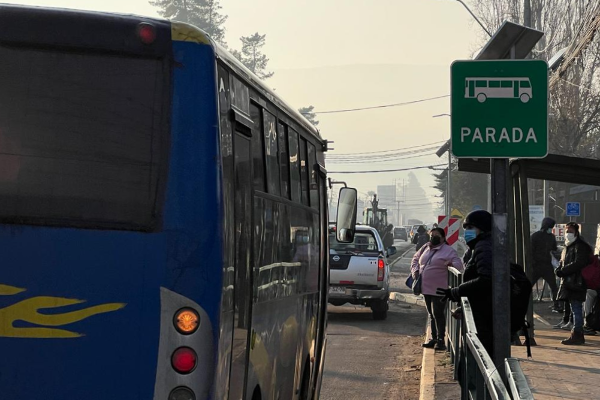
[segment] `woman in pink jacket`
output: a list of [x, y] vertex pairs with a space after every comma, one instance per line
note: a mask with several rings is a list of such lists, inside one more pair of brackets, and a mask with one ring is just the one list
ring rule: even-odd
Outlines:
[[411, 267], [411, 273], [414, 280], [421, 274], [421, 291], [424, 296], [430, 321], [432, 338], [421, 346], [428, 348], [435, 347], [436, 350], [446, 350], [444, 342], [445, 332], [445, 303], [442, 296], [436, 294], [437, 287], [448, 287], [448, 267], [451, 266], [461, 271], [463, 270], [463, 264], [456, 251], [446, 242], [444, 229], [440, 228], [433, 228], [430, 234], [430, 242], [423, 246], [413, 257]]

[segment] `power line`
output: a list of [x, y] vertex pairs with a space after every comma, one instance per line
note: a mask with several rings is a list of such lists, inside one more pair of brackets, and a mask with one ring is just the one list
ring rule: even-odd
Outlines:
[[327, 158], [337, 156], [346, 156], [359, 155], [370, 154], [390, 152], [408, 150], [423, 147], [435, 145], [446, 142], [446, 140], [441, 140], [443, 141], [439, 141], [425, 144], [412, 146], [401, 148], [392, 149], [367, 152], [343, 153], [334, 153], [325, 157]]
[[398, 169], [383, 170], [361, 171], [330, 171], [327, 173], [334, 174], [350, 174], [371, 173], [376, 173], [397, 172], [421, 169], [431, 169], [435, 167], [447, 165], [445, 164], [437, 164], [435, 165], [424, 166], [420, 166]]
[[327, 114], [340, 113], [360, 111], [383, 108], [396, 107], [414, 104], [429, 101], [450, 97], [450, 95], [443, 95], [434, 97], [426, 98], [405, 102], [373, 106], [357, 108], [349, 109], [332, 110], [317, 112], [307, 113], [303, 113], [304, 115], [309, 114]]
[[400, 155], [417, 154], [433, 150], [437, 150], [439, 148], [438, 145], [423, 147], [418, 149], [406, 150], [398, 150], [393, 152], [383, 153], [369, 154], [341, 155], [334, 155], [326, 159], [332, 160], [345, 159], [352, 159], [367, 158], [371, 159], [378, 158], [385, 158], [394, 157]]
[[367, 163], [381, 163], [402, 161], [408, 159], [433, 156], [436, 154], [433, 152], [427, 152], [427, 153], [411, 155], [405, 155], [401, 154], [396, 156], [382, 159], [370, 158], [351, 160], [353, 159], [346, 159], [338, 160], [336, 159], [328, 161], [328, 164], [344, 164]]

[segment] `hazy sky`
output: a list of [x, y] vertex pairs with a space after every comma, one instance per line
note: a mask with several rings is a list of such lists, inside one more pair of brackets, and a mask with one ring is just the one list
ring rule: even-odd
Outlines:
[[[229, 17], [226, 23], [226, 39], [230, 47], [239, 48], [239, 37], [257, 32], [268, 35], [264, 52], [270, 58], [269, 69], [276, 73], [267, 82], [294, 107], [314, 105], [317, 112], [404, 102], [449, 94], [449, 66], [455, 59], [467, 59], [484, 42], [480, 28], [462, 6], [454, 0], [221, 0], [222, 12]], [[449, 113], [449, 98], [412, 105], [349, 113], [319, 115], [319, 128], [326, 139], [334, 141], [332, 154], [362, 152], [401, 148], [442, 141], [449, 137], [450, 122], [448, 117], [432, 118], [435, 114]], [[3, 2], [121, 12], [157, 16], [156, 10], [145, 0], [37, 0], [7, 1]], [[441, 160], [434, 155], [403, 159], [387, 163], [327, 164], [328, 171], [397, 169], [448, 162], [446, 157]], [[406, 178], [407, 173], [364, 174], [346, 175], [330, 173], [334, 179], [344, 180], [364, 193], [381, 184], [393, 184], [394, 180]], [[414, 171], [430, 197], [438, 194], [430, 171]], [[417, 205], [412, 205], [414, 214], [426, 212]]]

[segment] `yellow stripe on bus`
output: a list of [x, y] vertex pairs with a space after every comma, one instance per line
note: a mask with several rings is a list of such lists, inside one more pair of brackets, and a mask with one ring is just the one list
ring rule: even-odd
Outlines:
[[179, 41], [185, 41], [198, 43], [203, 44], [210, 44], [210, 39], [206, 34], [196, 27], [192, 25], [184, 23], [178, 22], [171, 22], [171, 30], [172, 40]]

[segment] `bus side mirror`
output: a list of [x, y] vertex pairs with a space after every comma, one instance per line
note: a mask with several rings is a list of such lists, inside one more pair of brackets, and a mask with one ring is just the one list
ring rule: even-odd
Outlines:
[[344, 187], [340, 189], [338, 201], [336, 224], [336, 238], [339, 243], [350, 243], [354, 240], [354, 236], [356, 227], [357, 207], [357, 189]]

